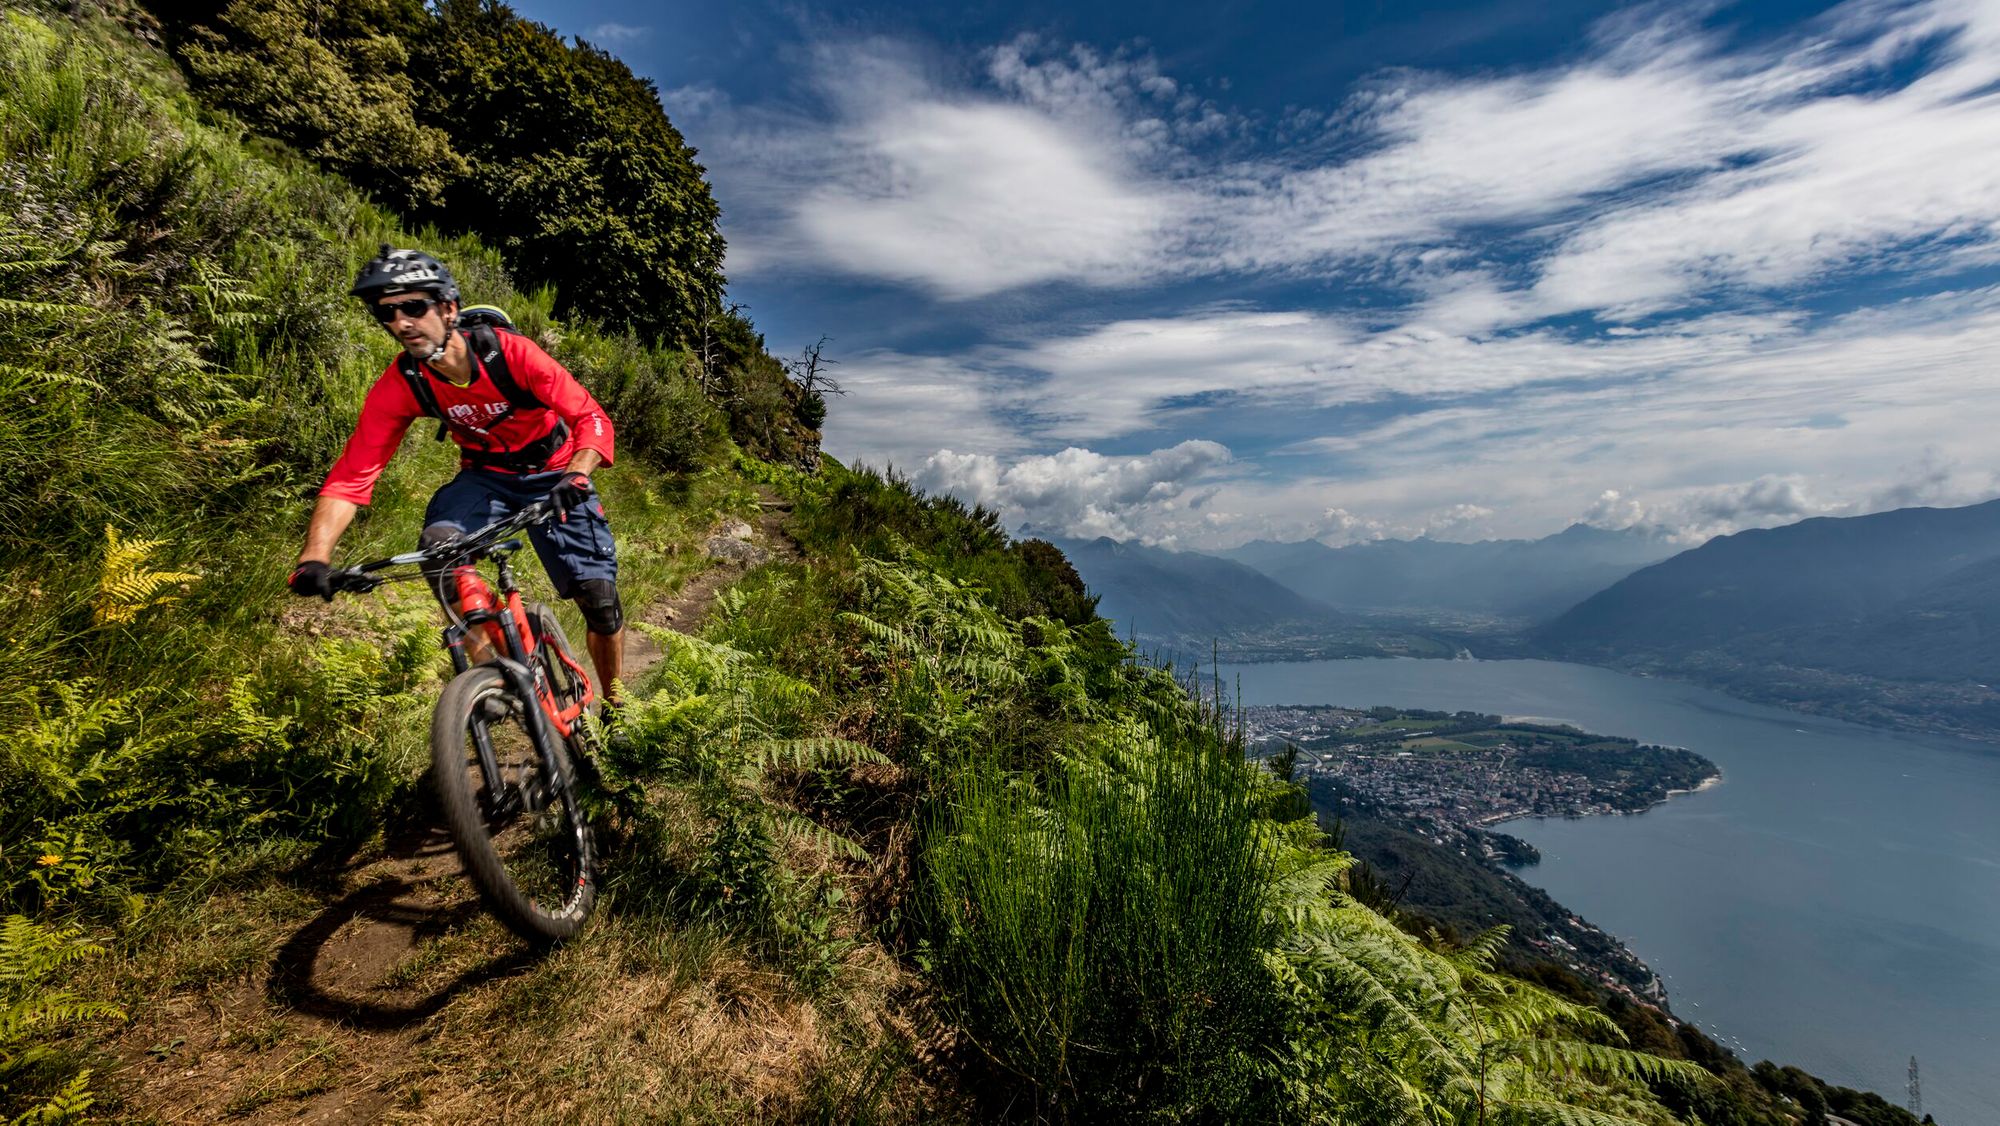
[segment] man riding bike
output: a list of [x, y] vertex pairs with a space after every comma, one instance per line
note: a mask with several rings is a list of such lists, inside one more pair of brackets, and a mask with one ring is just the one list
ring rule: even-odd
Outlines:
[[460, 292], [449, 269], [428, 253], [385, 246], [360, 272], [351, 290], [404, 349], [367, 393], [355, 430], [320, 491], [302, 551], [287, 584], [297, 595], [333, 599], [332, 551], [415, 420], [432, 414], [461, 450], [460, 472], [430, 499], [418, 546], [427, 548], [510, 515], [531, 503], [548, 498], [562, 518], [530, 528], [530, 539], [560, 597], [576, 601], [587, 627], [587, 647], [608, 704], [613, 704], [622, 668], [624, 630], [614, 541], [589, 474], [612, 463], [615, 432], [601, 406], [571, 374], [529, 338], [511, 331], [461, 330]]

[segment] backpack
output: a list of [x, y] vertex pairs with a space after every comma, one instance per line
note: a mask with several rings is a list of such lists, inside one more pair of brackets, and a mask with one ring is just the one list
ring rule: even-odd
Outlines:
[[[547, 409], [547, 405], [513, 379], [506, 360], [499, 334], [517, 332], [504, 311], [492, 306], [471, 306], [461, 312], [457, 327], [486, 373], [509, 404], [508, 409], [489, 423], [489, 428], [520, 410]], [[497, 468], [518, 473], [537, 472], [569, 438], [568, 424], [560, 420], [550, 434], [516, 451], [492, 451], [461, 441], [464, 459], [476, 467]], [[398, 369], [423, 413], [438, 420], [437, 441], [444, 441], [448, 433], [456, 433], [481, 446], [487, 440], [476, 431], [453, 424], [444, 413], [428, 380], [417, 361], [405, 353], [398, 356]]]

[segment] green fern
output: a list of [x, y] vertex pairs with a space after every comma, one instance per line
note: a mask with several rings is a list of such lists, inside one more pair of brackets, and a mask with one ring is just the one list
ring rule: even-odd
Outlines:
[[748, 746], [745, 761], [752, 773], [760, 776], [766, 771], [777, 769], [804, 771], [820, 768], [870, 764], [887, 765], [889, 760], [879, 752], [865, 745], [849, 740], [830, 737], [816, 737], [799, 739], [758, 741]]
[[[83, 1020], [124, 1019], [124, 1012], [112, 1004], [84, 999], [67, 990], [51, 987], [47, 980], [59, 970], [102, 952], [100, 947], [84, 939], [80, 927], [47, 927], [18, 914], [0, 920], [0, 1088], [5, 1088], [8, 1077], [52, 1057], [53, 1049], [31, 1041], [31, 1035]], [[62, 1089], [12, 1120], [16, 1123], [56, 1123], [73, 1121], [87, 1111], [94, 1101], [88, 1087], [90, 1072], [86, 1069], [68, 1079]]]
[[95, 1103], [95, 1095], [88, 1088], [93, 1071], [85, 1067], [69, 1079], [62, 1089], [40, 1104], [10, 1120], [10, 1126], [59, 1126], [80, 1121]]

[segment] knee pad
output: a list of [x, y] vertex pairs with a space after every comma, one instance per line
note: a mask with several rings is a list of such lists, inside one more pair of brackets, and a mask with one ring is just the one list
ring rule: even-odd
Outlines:
[[618, 633], [623, 624], [622, 603], [614, 581], [591, 578], [578, 584], [575, 600], [590, 633], [606, 637]]

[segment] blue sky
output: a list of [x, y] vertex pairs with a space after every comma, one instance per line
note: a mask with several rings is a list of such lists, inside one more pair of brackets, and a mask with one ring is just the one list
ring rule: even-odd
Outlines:
[[723, 210], [731, 288], [781, 354], [825, 336], [849, 394], [833, 404], [826, 445], [843, 460], [893, 464], [925, 484], [998, 507], [1015, 523], [1199, 549], [1260, 539], [1539, 536], [1576, 522], [1659, 525], [1689, 538], [1820, 515], [1983, 500], [2000, 493], [1992, 436], [2000, 412], [2000, 1], [1743, 5], [1098, 3], [652, 5], [535, 0], [517, 11], [611, 50], [657, 84], [671, 117], [700, 152]]

